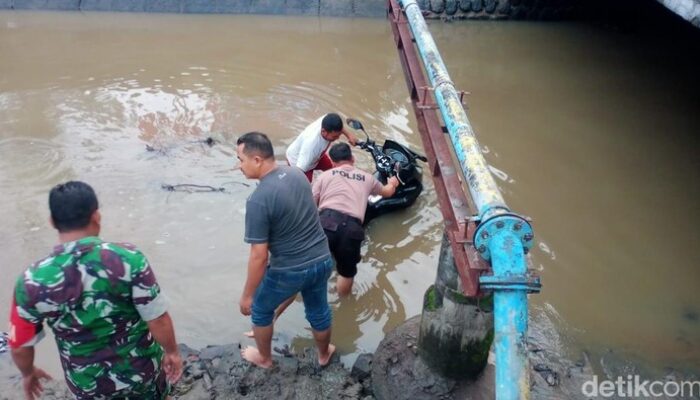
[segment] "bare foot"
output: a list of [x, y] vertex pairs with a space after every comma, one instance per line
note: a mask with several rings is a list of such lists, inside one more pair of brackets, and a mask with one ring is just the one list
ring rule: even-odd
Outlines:
[[267, 369], [272, 367], [273, 363], [271, 358], [267, 360], [264, 359], [257, 348], [249, 346], [248, 345], [245, 349], [241, 350], [241, 356], [246, 360], [252, 363], [261, 368]]
[[326, 357], [322, 357], [320, 353], [319, 356], [319, 364], [321, 367], [325, 367], [329, 364], [330, 360], [336, 349], [334, 345], [329, 343], [328, 348], [328, 352]]

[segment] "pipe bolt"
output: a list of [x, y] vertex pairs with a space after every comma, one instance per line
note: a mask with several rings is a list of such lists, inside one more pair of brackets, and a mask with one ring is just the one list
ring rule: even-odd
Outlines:
[[516, 222], [513, 227], [514, 231], [518, 231], [522, 229], [522, 223], [520, 222]]
[[502, 221], [497, 221], [496, 224], [496, 226], [498, 229], [502, 229], [504, 226], [506, 224]]
[[484, 245], [480, 245], [478, 249], [479, 253], [485, 253], [486, 249], [486, 246]]
[[481, 234], [481, 238], [483, 239], [487, 239], [489, 237], [489, 233], [487, 231], [483, 231]]
[[524, 240], [527, 241], [531, 241], [533, 239], [533, 235], [532, 233], [528, 233], [524, 235]]

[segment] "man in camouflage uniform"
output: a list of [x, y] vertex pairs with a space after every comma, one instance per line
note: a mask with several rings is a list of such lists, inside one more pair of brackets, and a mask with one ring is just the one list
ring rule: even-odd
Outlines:
[[43, 391], [39, 378], [49, 378], [48, 374], [33, 365], [35, 343], [43, 337], [43, 321], [47, 322], [54, 332], [68, 386], [78, 399], [106, 399], [117, 398], [162, 399], [167, 397], [170, 384], [178, 380], [182, 370], [182, 361], [177, 348], [172, 322], [166, 310], [166, 304], [154, 274], [145, 256], [132, 245], [107, 243], [99, 239], [100, 221], [97, 199], [92, 188], [83, 182], [68, 182], [52, 188], [49, 197], [52, 225], [58, 230], [60, 243], [48, 257], [30, 266], [18, 279], [15, 288], [10, 319], [10, 344], [13, 358], [23, 376], [23, 385], [27, 399], [32, 399]]

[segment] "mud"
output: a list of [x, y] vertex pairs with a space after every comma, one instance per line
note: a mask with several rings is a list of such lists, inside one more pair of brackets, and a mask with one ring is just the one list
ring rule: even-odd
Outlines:
[[[348, 400], [352, 399], [373, 400], [369, 370], [373, 359], [370, 354], [360, 355], [352, 369], [346, 368], [335, 354], [328, 366], [319, 367], [315, 349], [305, 348], [298, 355], [286, 349], [277, 349], [277, 353], [282, 355], [275, 355], [273, 368], [267, 370], [256, 367], [241, 358], [239, 344], [231, 344], [219, 346], [210, 346], [200, 350], [196, 350], [181, 344], [180, 349], [185, 364], [182, 379], [174, 386], [173, 399], [194, 400], [221, 399], [339, 399]], [[0, 395], [0, 400], [22, 400], [21, 377], [12, 364], [8, 353], [0, 356], [0, 377], [5, 387]], [[45, 392], [41, 399], [56, 400], [64, 400], [73, 399], [62, 379], [55, 379], [45, 384]]]
[[[495, 398], [495, 371], [493, 347], [486, 368], [475, 380], [456, 380], [443, 377], [432, 371], [417, 355], [416, 347], [421, 315], [410, 319], [389, 334], [380, 344], [374, 355], [372, 372], [373, 390], [378, 400], [401, 399], [441, 399], [445, 400], [456, 399], [485, 400]], [[582, 398], [580, 391], [582, 383], [591, 378], [593, 371], [586, 355], [582, 354], [579, 360], [572, 361], [566, 360], [547, 350], [533, 337], [529, 346], [530, 379], [532, 399], [573, 399]]]

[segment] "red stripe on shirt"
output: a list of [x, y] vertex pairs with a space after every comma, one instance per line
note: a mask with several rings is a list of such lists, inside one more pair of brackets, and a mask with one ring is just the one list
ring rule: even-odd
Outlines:
[[27, 345], [31, 345], [41, 330], [41, 325], [37, 325], [23, 318], [19, 315], [18, 310], [14, 297], [13, 297], [10, 315], [10, 331], [9, 344], [10, 348], [18, 348]]

